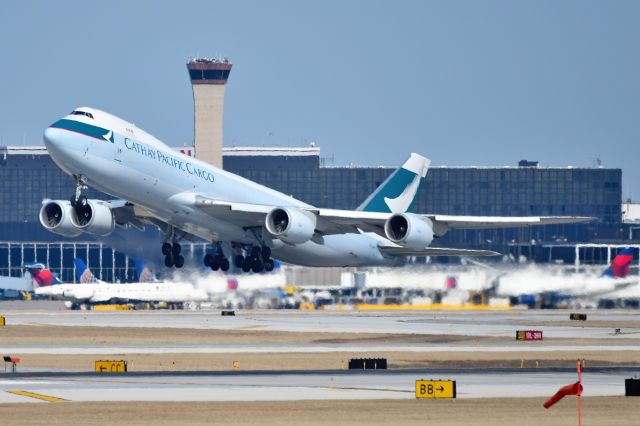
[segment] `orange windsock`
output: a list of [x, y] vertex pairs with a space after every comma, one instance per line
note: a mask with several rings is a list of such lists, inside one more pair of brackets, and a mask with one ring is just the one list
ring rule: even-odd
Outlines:
[[558, 390], [555, 395], [554, 395], [548, 400], [544, 403], [544, 407], [548, 409], [560, 400], [565, 396], [569, 395], [573, 395], [580, 396], [583, 390], [583, 388], [580, 382], [576, 382], [576, 383], [564, 386]]

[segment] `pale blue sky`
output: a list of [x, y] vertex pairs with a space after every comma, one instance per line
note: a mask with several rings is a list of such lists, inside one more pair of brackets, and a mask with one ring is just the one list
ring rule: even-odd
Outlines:
[[435, 165], [515, 165], [519, 159], [539, 160], [542, 165], [592, 166], [600, 155], [605, 166], [623, 168], [623, 194], [640, 200], [640, 80], [640, 1], [321, 1], [192, 1], [184, 2], [131, 1], [121, 2], [3, 1], [0, 5], [0, 145], [41, 144], [41, 133], [46, 126], [78, 105], [94, 106], [128, 119], [173, 146], [191, 143], [193, 136], [192, 94], [184, 61], [191, 55], [227, 55], [234, 64], [227, 90], [224, 135], [226, 145], [302, 145], [316, 140], [326, 158], [335, 155], [335, 164], [397, 165], [413, 150], [431, 157]]

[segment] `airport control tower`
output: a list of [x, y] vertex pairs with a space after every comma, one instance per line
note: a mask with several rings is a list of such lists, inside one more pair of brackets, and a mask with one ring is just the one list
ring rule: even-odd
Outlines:
[[187, 66], [192, 84], [194, 103], [194, 146], [196, 159], [197, 158], [222, 169], [223, 117], [225, 88], [232, 66], [228, 59], [193, 58], [188, 61]]

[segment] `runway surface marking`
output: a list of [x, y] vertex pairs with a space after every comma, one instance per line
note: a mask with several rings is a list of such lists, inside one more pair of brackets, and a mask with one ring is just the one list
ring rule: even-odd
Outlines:
[[67, 402], [68, 400], [61, 398], [31, 392], [27, 391], [19, 390], [6, 390], [7, 393], [29, 397], [50, 402]]
[[352, 352], [409, 352], [413, 353], [448, 352], [488, 352], [492, 353], [527, 352], [581, 352], [640, 351], [640, 345], [629, 345], [557, 344], [549, 345], [545, 343], [531, 345], [524, 343], [517, 345], [506, 343], [491, 345], [463, 345], [451, 344], [441, 345], [435, 344], [423, 345], [410, 343], [405, 345], [399, 344], [325, 344], [279, 345], [275, 344], [233, 345], [104, 345], [97, 346], [93, 345], [44, 345], [40, 346], [30, 345], [0, 345], [0, 352], [23, 354], [84, 355], [139, 354], [154, 354], [158, 353], [175, 354], [189, 353], [208, 354], [273, 353], [329, 353]]

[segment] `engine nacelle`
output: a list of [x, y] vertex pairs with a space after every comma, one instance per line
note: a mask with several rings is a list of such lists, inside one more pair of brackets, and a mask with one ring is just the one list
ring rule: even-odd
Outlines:
[[423, 249], [430, 245], [433, 240], [434, 235], [432, 225], [417, 215], [409, 213], [402, 214], [395, 214], [388, 218], [385, 224], [384, 230], [388, 239], [395, 243], [412, 249], [419, 250]]
[[72, 209], [71, 221], [73, 225], [82, 231], [98, 236], [106, 236], [112, 233], [115, 227], [115, 217], [108, 203], [100, 200], [87, 200], [87, 206]]
[[72, 216], [74, 215], [74, 211], [69, 201], [61, 200], [49, 200], [44, 202], [40, 210], [39, 217], [41, 223], [44, 228], [56, 234], [67, 237], [75, 237], [81, 234], [83, 232], [72, 223]]
[[267, 231], [272, 235], [283, 241], [293, 244], [300, 244], [310, 240], [313, 236], [315, 232], [316, 222], [316, 217], [313, 213], [307, 212], [294, 208], [275, 208], [266, 216], [265, 223]]

